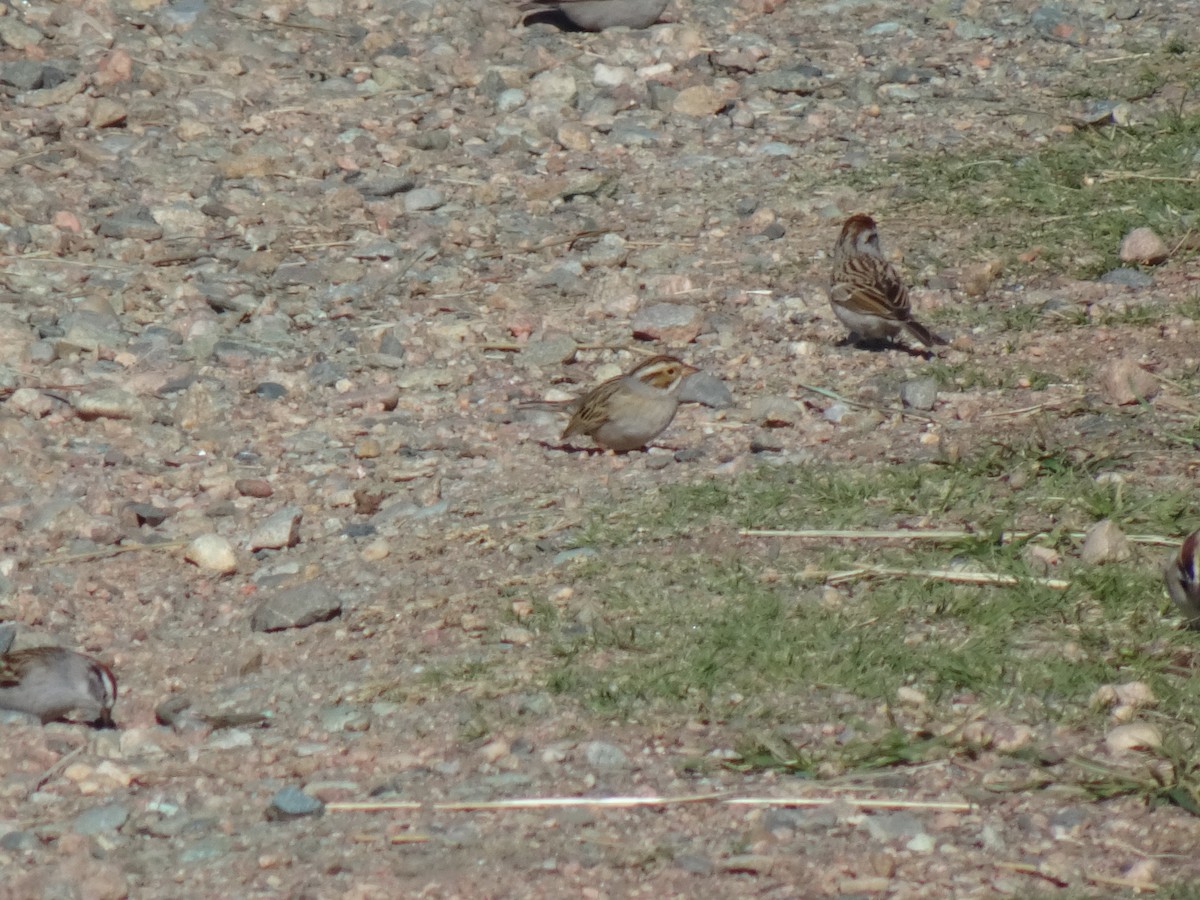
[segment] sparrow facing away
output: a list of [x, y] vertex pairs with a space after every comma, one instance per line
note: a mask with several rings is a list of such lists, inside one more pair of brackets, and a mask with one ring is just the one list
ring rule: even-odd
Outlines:
[[846, 220], [833, 251], [830, 293], [831, 307], [838, 318], [854, 335], [867, 340], [892, 339], [904, 328], [928, 348], [948, 342], [912, 318], [908, 291], [895, 268], [883, 255], [875, 221], [867, 215], [857, 213]]

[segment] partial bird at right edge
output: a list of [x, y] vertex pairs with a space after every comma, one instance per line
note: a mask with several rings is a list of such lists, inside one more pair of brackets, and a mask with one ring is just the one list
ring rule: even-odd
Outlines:
[[1191, 629], [1200, 630], [1200, 571], [1198, 571], [1200, 548], [1200, 531], [1195, 531], [1186, 537], [1178, 553], [1171, 556], [1164, 569], [1164, 581], [1169, 595], [1176, 606], [1185, 615], [1185, 624]]
[[927, 347], [947, 344], [946, 340], [913, 319], [908, 291], [896, 269], [883, 254], [875, 221], [865, 214], [854, 214], [846, 220], [832, 254], [833, 261], [830, 289], [830, 302], [835, 315], [859, 339], [874, 341], [894, 338], [904, 329]]

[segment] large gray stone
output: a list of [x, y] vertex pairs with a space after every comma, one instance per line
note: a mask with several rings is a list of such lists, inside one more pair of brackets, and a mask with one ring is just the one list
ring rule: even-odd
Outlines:
[[252, 630], [268, 632], [307, 627], [315, 623], [327, 621], [340, 615], [342, 607], [341, 600], [333, 594], [329, 586], [313, 582], [286, 589], [263, 602], [254, 612], [251, 622]]

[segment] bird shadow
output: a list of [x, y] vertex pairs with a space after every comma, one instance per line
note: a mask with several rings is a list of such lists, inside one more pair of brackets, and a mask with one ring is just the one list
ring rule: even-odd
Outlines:
[[537, 444], [545, 449], [571, 453], [586, 453], [589, 455], [597, 455], [607, 452], [604, 448], [596, 447], [581, 447], [567, 443], [557, 443], [538, 439]]
[[623, 456], [632, 453], [644, 453], [652, 449], [667, 450], [674, 453], [680, 452], [685, 448], [677, 448], [662, 444], [649, 444], [643, 447], [630, 450], [612, 450], [608, 448], [590, 446], [582, 447], [567, 443], [556, 443], [538, 439], [537, 444], [545, 449], [571, 453], [585, 453], [592, 456], [610, 453]]
[[561, 31], [585, 34], [589, 32], [573, 23], [566, 15], [556, 8], [547, 8], [533, 11], [523, 18], [522, 23], [524, 27], [539, 24], [546, 24], [553, 25]]
[[855, 348], [875, 353], [898, 351], [905, 353], [910, 356], [927, 360], [933, 358], [934, 354], [931, 350], [923, 348], [916, 348], [898, 340], [882, 338], [872, 339], [846, 336], [836, 344], [841, 347], [851, 346]]

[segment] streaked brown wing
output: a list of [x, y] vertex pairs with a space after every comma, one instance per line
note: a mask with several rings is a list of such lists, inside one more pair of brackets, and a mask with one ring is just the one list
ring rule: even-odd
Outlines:
[[907, 289], [894, 267], [889, 263], [883, 262], [881, 268], [880, 279], [880, 289], [887, 305], [899, 319], [908, 319], [911, 313], [911, 303]]
[[845, 259], [833, 275], [834, 286], [843, 285], [848, 289], [841, 292], [845, 298], [839, 300], [851, 310], [897, 321], [904, 321], [910, 317], [910, 303], [907, 290], [895, 269], [890, 263], [872, 256], [856, 255]]
[[609, 420], [609, 400], [615, 391], [619, 390], [621, 379], [626, 376], [619, 376], [601, 384], [583, 398], [579, 407], [572, 416], [560, 439], [565, 440], [575, 435], [591, 436], [604, 424]]

